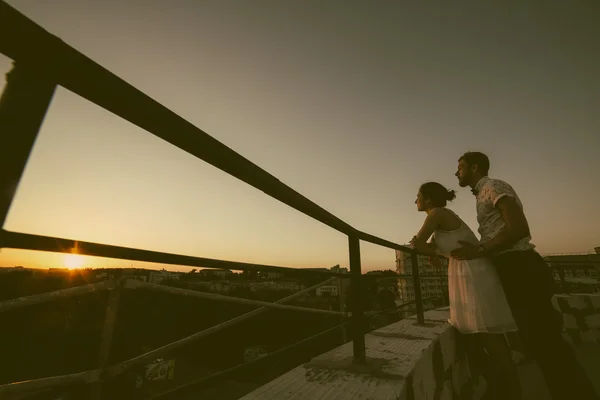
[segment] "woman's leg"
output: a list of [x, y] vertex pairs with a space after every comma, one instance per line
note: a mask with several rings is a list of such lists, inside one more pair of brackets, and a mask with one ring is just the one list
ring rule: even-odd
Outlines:
[[511, 352], [504, 334], [497, 334], [488, 333], [480, 335], [484, 347], [489, 357], [489, 363], [490, 373], [494, 376], [495, 380], [502, 389], [504, 397], [511, 400], [522, 400], [522, 391], [518, 374], [517, 368], [513, 361]]

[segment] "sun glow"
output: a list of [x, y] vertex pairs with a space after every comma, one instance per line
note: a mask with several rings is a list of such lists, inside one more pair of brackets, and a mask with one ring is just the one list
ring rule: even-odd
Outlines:
[[76, 254], [66, 254], [64, 258], [64, 265], [70, 269], [77, 269], [82, 267], [85, 261], [84, 257], [80, 255]]

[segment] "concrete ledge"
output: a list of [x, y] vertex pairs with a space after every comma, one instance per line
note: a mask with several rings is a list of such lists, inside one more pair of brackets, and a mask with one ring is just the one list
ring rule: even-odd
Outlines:
[[243, 397], [242, 400], [273, 399], [283, 400], [354, 399], [407, 399], [446, 399], [461, 398], [478, 399], [485, 384], [476, 374], [469, 371], [465, 350], [460, 344], [459, 335], [447, 322], [449, 315], [448, 307], [425, 312], [425, 326], [416, 325], [416, 318], [408, 318], [374, 331], [365, 337], [368, 360], [367, 365], [352, 365], [352, 343], [347, 343], [315, 358], [305, 365], [301, 365]]

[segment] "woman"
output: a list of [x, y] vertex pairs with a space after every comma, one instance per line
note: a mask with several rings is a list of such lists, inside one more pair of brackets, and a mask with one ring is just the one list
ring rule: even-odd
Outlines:
[[[469, 341], [483, 347], [487, 355], [488, 365], [484, 365], [484, 376], [488, 384], [489, 393], [502, 391], [507, 399], [521, 399], [521, 389], [516, 367], [513, 362], [510, 349], [507, 344], [504, 333], [518, 330], [514, 320], [497, 274], [491, 262], [485, 258], [478, 258], [470, 260], [458, 260], [450, 257], [451, 251], [461, 246], [459, 240], [480, 244], [473, 232], [454, 212], [446, 208], [447, 201], [455, 199], [455, 192], [434, 181], [422, 185], [417, 195], [416, 203], [418, 211], [423, 211], [427, 213], [424, 224], [411, 243], [416, 250], [432, 257], [432, 262], [439, 263], [438, 254], [449, 258], [448, 275], [448, 282], [450, 309], [450, 322], [459, 332], [469, 335]], [[426, 241], [433, 235], [431, 242]]]

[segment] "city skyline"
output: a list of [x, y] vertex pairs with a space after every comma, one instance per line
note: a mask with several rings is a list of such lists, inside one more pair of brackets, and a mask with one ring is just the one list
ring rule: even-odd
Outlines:
[[[105, 1], [90, 5], [68, 0], [59, 4], [19, 0], [7, 2], [60, 38], [356, 228], [399, 243], [406, 243], [420, 228], [424, 215], [417, 212], [413, 202], [419, 185], [432, 179], [458, 191], [452, 207], [476, 232], [475, 203], [469, 189], [459, 189], [454, 174], [458, 157], [468, 150], [484, 151], [491, 157], [491, 176], [511, 182], [523, 201], [536, 246], [541, 253], [586, 252], [600, 245], [600, 215], [596, 203], [600, 190], [592, 171], [600, 169], [597, 151], [600, 146], [598, 103], [600, 59], [593, 11], [554, 5], [534, 12], [523, 6], [496, 8], [482, 6], [459, 12], [446, 5], [431, 10], [416, 4], [376, 6], [336, 3], [314, 7], [268, 2], [233, 5], [210, 2], [129, 2]], [[295, 267], [348, 266], [347, 238], [60, 87], [48, 112], [5, 226], [9, 230], [212, 258]], [[64, 267], [64, 255], [2, 249], [0, 266]], [[362, 243], [364, 269], [394, 269], [394, 251]], [[164, 267], [135, 262], [89, 258], [84, 266]], [[0, 72], [10, 71], [10, 59], [0, 56]]]

